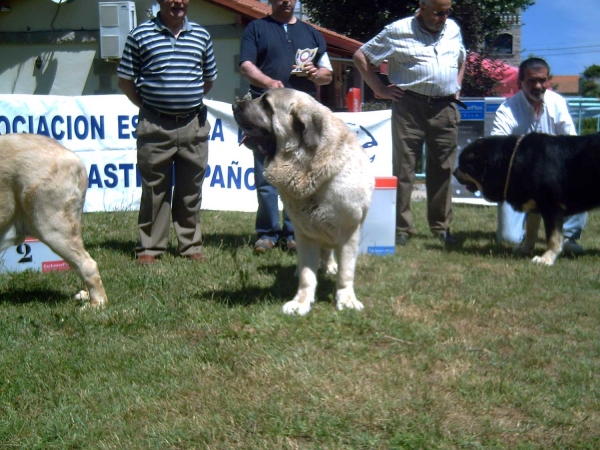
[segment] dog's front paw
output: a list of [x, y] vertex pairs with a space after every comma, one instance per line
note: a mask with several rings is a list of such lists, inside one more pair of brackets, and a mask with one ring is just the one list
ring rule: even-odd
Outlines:
[[338, 310], [349, 309], [353, 309], [359, 311], [364, 309], [364, 305], [357, 299], [352, 288], [339, 290], [336, 294], [336, 307]]
[[286, 303], [283, 307], [283, 313], [290, 315], [298, 315], [302, 316], [307, 315], [311, 308], [311, 302], [303, 301], [305, 302], [300, 302], [296, 300], [293, 300]]
[[548, 266], [552, 266], [556, 260], [558, 255], [555, 253], [551, 251], [547, 251], [541, 256], [537, 256], [532, 259], [532, 262], [535, 263], [544, 265]]

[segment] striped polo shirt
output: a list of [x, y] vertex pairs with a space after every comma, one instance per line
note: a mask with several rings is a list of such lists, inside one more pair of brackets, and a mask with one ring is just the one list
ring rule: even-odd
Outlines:
[[143, 23], [131, 31], [126, 41], [123, 54], [117, 72], [119, 77], [134, 81], [143, 103], [159, 111], [170, 114], [185, 114], [191, 112], [202, 103], [205, 81], [214, 81], [217, 77], [217, 70], [210, 35], [203, 27], [185, 18], [184, 26], [177, 40], [160, 19], [157, 17], [149, 21]]
[[453, 95], [461, 89], [458, 80], [459, 65], [465, 61], [466, 53], [462, 40], [459, 26], [451, 19], [447, 19], [441, 32], [433, 34], [427, 31], [420, 26], [416, 16], [399, 20], [387, 26], [375, 37], [362, 46], [361, 50], [373, 65], [379, 66], [384, 60], [388, 60], [388, 76], [389, 80], [403, 90], [409, 90], [426, 96], [448, 96]]

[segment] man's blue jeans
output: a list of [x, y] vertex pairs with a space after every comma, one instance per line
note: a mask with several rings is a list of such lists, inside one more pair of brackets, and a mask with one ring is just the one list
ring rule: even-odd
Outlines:
[[294, 240], [294, 229], [291, 221], [284, 209], [283, 214], [283, 230], [280, 224], [280, 216], [278, 204], [278, 193], [276, 188], [271, 185], [265, 180], [263, 175], [264, 169], [265, 154], [258, 152], [253, 152], [254, 156], [254, 174], [258, 205], [255, 227], [257, 233], [258, 239], [268, 239], [275, 242], [282, 238], [290, 240]]
[[[498, 243], [506, 243], [516, 245], [520, 244], [523, 240], [524, 236], [524, 227], [527, 214], [514, 210], [508, 202], [498, 202], [498, 225], [496, 235]], [[580, 239], [584, 227], [587, 219], [587, 212], [565, 217], [563, 228], [563, 238]]]

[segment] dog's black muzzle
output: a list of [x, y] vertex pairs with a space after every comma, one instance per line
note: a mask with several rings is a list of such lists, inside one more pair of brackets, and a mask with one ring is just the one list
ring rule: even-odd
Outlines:
[[474, 193], [478, 191], [479, 190], [475, 184], [473, 182], [466, 178], [464, 174], [457, 168], [453, 173], [453, 174], [456, 179], [460, 184], [465, 185], [466, 188], [469, 192]]

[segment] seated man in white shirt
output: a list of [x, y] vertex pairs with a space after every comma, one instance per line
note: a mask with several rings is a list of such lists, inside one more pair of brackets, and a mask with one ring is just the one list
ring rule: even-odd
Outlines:
[[[547, 90], [550, 85], [550, 68], [545, 60], [538, 58], [531, 58], [522, 62], [519, 67], [519, 82], [521, 90], [502, 104], [496, 112], [491, 135], [523, 135], [535, 132], [556, 135], [577, 135], [576, 130], [565, 99], [555, 92]], [[516, 245], [522, 242], [524, 235], [524, 228], [526, 213], [516, 211], [506, 202], [499, 202], [498, 207], [498, 219], [497, 238], [499, 242], [505, 242]], [[580, 238], [587, 219], [587, 212], [566, 217], [563, 227], [563, 252], [579, 255], [583, 254], [583, 248], [575, 241]]]

